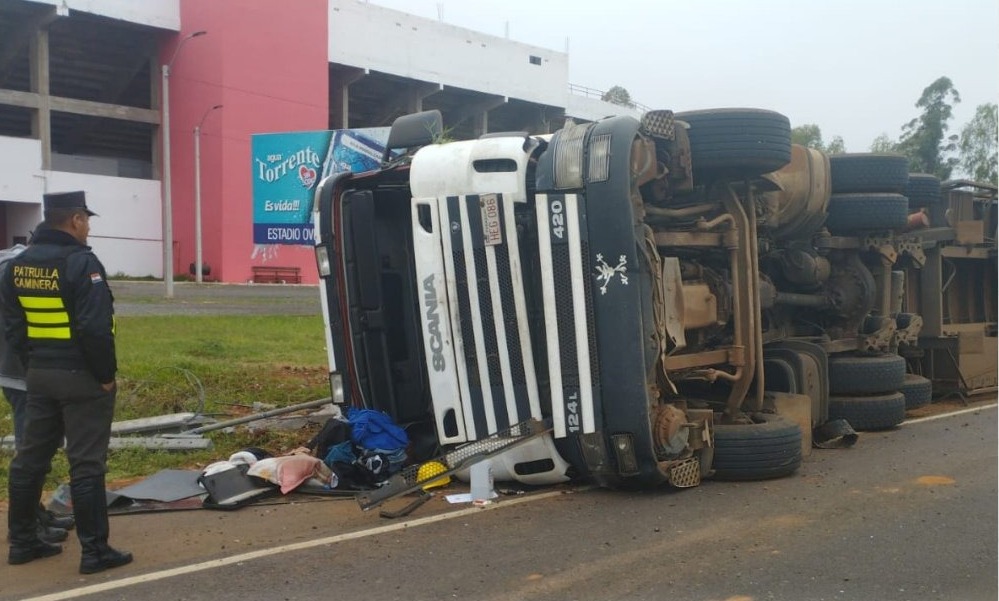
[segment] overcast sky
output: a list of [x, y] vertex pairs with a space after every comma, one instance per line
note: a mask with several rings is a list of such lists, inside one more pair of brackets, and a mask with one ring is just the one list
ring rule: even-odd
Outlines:
[[941, 76], [949, 76], [962, 99], [955, 107], [950, 131], [957, 134], [979, 105], [999, 100], [999, 1], [991, 0], [657, 0], [369, 0], [377, 4], [435, 20], [443, 12], [443, 22], [502, 37], [508, 32], [511, 40], [561, 51], [569, 49], [569, 83], [605, 90], [617, 84], [627, 89], [634, 101], [655, 108], [682, 110], [728, 107], [751, 107], [775, 110], [788, 116], [793, 126], [811, 123], [819, 125], [826, 143], [841, 135], [849, 152], [867, 152], [873, 139], [884, 132], [896, 140], [903, 124], [920, 114], [915, 105], [924, 88]]

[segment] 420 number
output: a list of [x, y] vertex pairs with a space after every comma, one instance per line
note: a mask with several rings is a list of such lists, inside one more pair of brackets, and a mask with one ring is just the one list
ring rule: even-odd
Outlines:
[[550, 215], [550, 224], [552, 233], [561, 240], [565, 240], [565, 214], [563, 200], [556, 198], [551, 200], [549, 207]]

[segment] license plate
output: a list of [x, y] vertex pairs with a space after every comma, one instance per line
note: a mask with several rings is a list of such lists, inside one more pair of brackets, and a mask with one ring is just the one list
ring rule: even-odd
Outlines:
[[482, 223], [484, 244], [488, 246], [498, 245], [502, 243], [502, 236], [499, 197], [497, 194], [489, 194], [480, 196], [480, 211]]

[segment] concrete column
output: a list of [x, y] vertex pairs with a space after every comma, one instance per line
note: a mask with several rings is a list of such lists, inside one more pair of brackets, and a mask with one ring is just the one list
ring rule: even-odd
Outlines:
[[330, 128], [335, 129], [345, 129], [350, 127], [350, 117], [349, 112], [350, 104], [349, 100], [350, 86], [365, 76], [368, 72], [363, 69], [351, 69], [347, 70], [337, 70], [334, 78], [334, 73], [331, 73], [330, 88], [330, 109], [331, 119]]
[[473, 117], [473, 127], [476, 138], [489, 132], [489, 115], [488, 111], [483, 111]]
[[42, 169], [50, 171], [52, 163], [50, 91], [49, 68], [49, 54], [48, 33], [47, 29], [38, 29], [34, 34], [30, 45], [29, 58], [30, 81], [31, 91], [39, 94], [39, 102], [37, 110], [32, 113], [32, 135], [38, 138], [41, 143], [42, 161]]

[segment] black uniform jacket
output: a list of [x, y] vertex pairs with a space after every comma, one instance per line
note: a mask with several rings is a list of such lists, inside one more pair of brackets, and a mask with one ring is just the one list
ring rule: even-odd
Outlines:
[[89, 247], [82, 244], [69, 234], [60, 230], [46, 229], [37, 232], [30, 246], [7, 266], [0, 282], [0, 297], [5, 324], [4, 334], [13, 351], [19, 354], [29, 368], [88, 369], [100, 383], [113, 382], [117, 368], [115, 349], [113, 298], [103, 266]]

